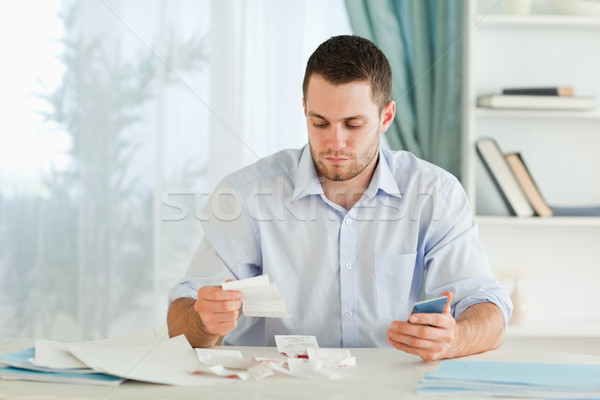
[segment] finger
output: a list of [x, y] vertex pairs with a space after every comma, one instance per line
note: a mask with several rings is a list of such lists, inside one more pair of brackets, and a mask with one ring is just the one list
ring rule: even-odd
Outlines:
[[230, 290], [225, 291], [219, 286], [206, 286], [198, 289], [198, 299], [205, 299], [214, 301], [231, 300], [242, 300], [242, 292], [238, 291]]
[[423, 360], [428, 362], [440, 359], [443, 355], [446, 350], [444, 346], [440, 346], [433, 348], [428, 348], [426, 349], [413, 347], [402, 343], [396, 342], [388, 338], [388, 343], [398, 350], [421, 357]]
[[425, 337], [424, 333], [427, 327], [430, 330], [435, 328], [427, 325], [423, 325], [415, 324], [403, 321], [393, 321], [388, 332], [394, 333], [398, 335], [403, 335], [417, 337]]
[[391, 330], [387, 331], [387, 337], [395, 342], [403, 344], [411, 347], [418, 348], [428, 348], [432, 346], [431, 340], [422, 337], [414, 336], [396, 332]]
[[388, 329], [387, 336], [398, 342], [401, 342], [416, 347], [430, 347], [431, 343], [426, 342], [448, 342], [451, 338], [451, 332], [448, 330], [435, 328], [435, 327], [424, 325], [415, 325], [403, 331], [401, 330]]
[[204, 311], [200, 312], [200, 316], [205, 324], [210, 324], [225, 323], [235, 321], [239, 318], [239, 311], [235, 311], [225, 312], [219, 312], [217, 313], [208, 311]]
[[450, 317], [450, 327], [446, 328], [434, 326], [427, 324], [415, 324], [402, 321], [393, 321], [387, 332], [387, 336], [401, 342], [410, 343], [410, 341], [405, 338], [410, 337], [433, 341], [449, 343], [453, 340], [455, 321]]
[[443, 313], [446, 314], [450, 314], [451, 312], [451, 306], [453, 297], [453, 293], [449, 291], [447, 291], [443, 293], [442, 296], [447, 296], [448, 298], [448, 300], [444, 309]]
[[218, 312], [218, 313], [207, 311], [203, 311], [199, 312], [200, 319], [209, 333], [216, 335], [223, 336], [237, 327], [237, 321], [240, 314], [239, 310], [228, 312]]
[[428, 325], [441, 328], [451, 328], [454, 324], [454, 320], [452, 316], [448, 313], [441, 314], [429, 313], [420, 313], [411, 315], [410, 319], [410, 323], [414, 325]]
[[209, 312], [219, 313], [235, 311], [241, 309], [242, 305], [241, 301], [237, 300], [223, 301], [216, 301], [204, 299], [200, 299], [194, 304], [194, 309], [198, 312], [208, 311]]
[[232, 321], [218, 322], [214, 322], [204, 323], [206, 331], [213, 335], [224, 336], [226, 335], [237, 327], [237, 319]]

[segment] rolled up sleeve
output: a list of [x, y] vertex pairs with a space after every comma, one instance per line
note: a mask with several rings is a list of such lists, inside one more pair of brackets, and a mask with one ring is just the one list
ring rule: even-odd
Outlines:
[[492, 275], [487, 256], [479, 238], [479, 232], [478, 227], [472, 219], [466, 196], [460, 185], [457, 181], [449, 191], [447, 201], [443, 210], [437, 215], [436, 222], [428, 234], [425, 262], [427, 273], [425, 284], [425, 293], [427, 298], [436, 297], [447, 291], [451, 291], [453, 295], [452, 313], [455, 318], [461, 315], [466, 309], [475, 304], [485, 302], [493, 303], [502, 311], [506, 325], [512, 313], [512, 303], [510, 298]]

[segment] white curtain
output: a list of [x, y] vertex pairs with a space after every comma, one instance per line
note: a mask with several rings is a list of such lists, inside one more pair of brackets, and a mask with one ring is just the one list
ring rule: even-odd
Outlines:
[[5, 66], [0, 72], [0, 104], [2, 111], [0, 138], [0, 337], [14, 336], [74, 340], [102, 338], [126, 334], [165, 322], [168, 290], [185, 271], [202, 234], [197, 217], [201, 204], [217, 181], [230, 172], [280, 149], [301, 146], [307, 141], [301, 105], [301, 84], [306, 59], [318, 44], [332, 35], [351, 33], [343, 0], [320, 1], [234, 0], [39, 1], [25, 0], [0, 6], [0, 46], [5, 52]]

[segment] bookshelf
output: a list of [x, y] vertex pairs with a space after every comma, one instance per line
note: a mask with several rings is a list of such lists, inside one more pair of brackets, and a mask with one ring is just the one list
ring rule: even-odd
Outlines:
[[[505, 153], [520, 152], [547, 202], [552, 205], [600, 205], [600, 16], [582, 16], [562, 15], [554, 11], [546, 0], [534, 0], [531, 15], [521, 16], [505, 14], [502, 0], [467, 0], [465, 45], [463, 167], [462, 180], [480, 228], [480, 235], [495, 274], [513, 268], [527, 271], [530, 277], [518, 282], [521, 290], [529, 300], [530, 314], [523, 326], [511, 326], [506, 334], [516, 336], [591, 336], [600, 334], [600, 297], [594, 295], [600, 285], [600, 218], [578, 217], [521, 218], [509, 216], [507, 210], [475, 151], [475, 142], [482, 137], [493, 137]], [[477, 96], [499, 93], [505, 87], [547, 87], [572, 86], [576, 95], [597, 97], [597, 109], [581, 111], [507, 110], [477, 108]], [[514, 282], [501, 282], [510, 294]]]

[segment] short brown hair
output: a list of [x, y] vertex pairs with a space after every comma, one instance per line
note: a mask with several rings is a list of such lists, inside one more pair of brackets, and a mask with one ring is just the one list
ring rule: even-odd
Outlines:
[[337, 85], [345, 84], [356, 81], [367, 81], [371, 87], [372, 99], [381, 112], [391, 99], [392, 74], [390, 65], [384, 53], [372, 42], [362, 37], [351, 35], [341, 35], [332, 37], [320, 45], [313, 53], [308, 60], [303, 81], [303, 96], [306, 97], [309, 81], [312, 75], [320, 75], [328, 82]]

